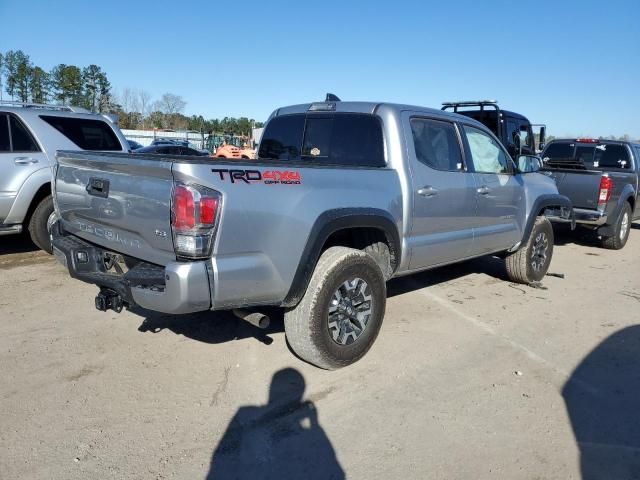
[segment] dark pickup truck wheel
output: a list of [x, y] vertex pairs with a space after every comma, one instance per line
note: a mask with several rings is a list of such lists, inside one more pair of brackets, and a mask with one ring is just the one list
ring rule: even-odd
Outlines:
[[285, 333], [290, 346], [295, 353], [304, 360], [321, 368], [332, 370], [343, 367], [355, 362], [365, 355], [374, 342], [380, 329], [385, 310], [386, 300], [386, 286], [383, 274], [379, 266], [371, 256], [362, 251], [344, 247], [333, 247], [328, 249], [321, 255], [304, 296], [297, 306], [285, 312]]
[[47, 224], [49, 217], [54, 210], [52, 195], [49, 195], [42, 199], [33, 212], [29, 220], [28, 229], [31, 239], [36, 246], [50, 254], [52, 253], [52, 247], [48, 230], [47, 229]]
[[615, 234], [610, 237], [602, 237], [601, 244], [604, 248], [618, 250], [622, 249], [626, 244], [630, 233], [632, 217], [631, 207], [629, 203], [625, 202], [615, 225]]
[[541, 280], [546, 275], [552, 258], [554, 242], [554, 237], [552, 225], [546, 217], [537, 217], [527, 242], [517, 251], [507, 255], [505, 262], [507, 273], [510, 279], [514, 282], [526, 284]]

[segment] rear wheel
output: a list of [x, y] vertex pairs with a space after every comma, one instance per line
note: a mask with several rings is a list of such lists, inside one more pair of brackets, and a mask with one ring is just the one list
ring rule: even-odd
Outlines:
[[334, 370], [355, 362], [365, 355], [375, 341], [382, 323], [386, 302], [386, 286], [383, 274], [375, 260], [362, 251], [344, 247], [333, 247], [326, 250], [321, 256], [315, 269], [305, 295], [297, 306], [285, 312], [285, 332], [289, 344], [295, 353], [303, 359], [319, 367]]
[[626, 201], [616, 222], [614, 230], [614, 235], [610, 237], [603, 237], [601, 240], [601, 244], [604, 248], [618, 250], [623, 248], [626, 244], [630, 233], [631, 221], [631, 206]]
[[42, 199], [33, 212], [30, 219], [29, 218], [28, 230], [33, 243], [41, 249], [51, 254], [52, 252], [52, 247], [49, 234], [47, 227], [47, 223], [50, 215], [53, 213], [54, 209], [52, 196], [49, 195]]
[[554, 235], [552, 225], [546, 217], [537, 217], [527, 242], [517, 251], [507, 255], [505, 262], [507, 273], [510, 279], [514, 282], [526, 284], [541, 280], [546, 275], [552, 258], [554, 242]]

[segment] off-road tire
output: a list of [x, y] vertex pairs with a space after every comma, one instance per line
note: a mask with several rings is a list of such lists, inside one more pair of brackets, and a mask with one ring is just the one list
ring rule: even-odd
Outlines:
[[[286, 338], [293, 351], [302, 359], [321, 368], [332, 370], [344, 367], [355, 362], [367, 353], [378, 335], [384, 315], [386, 302], [386, 283], [382, 272], [376, 261], [364, 251], [343, 247], [331, 247], [322, 254], [316, 266], [307, 289], [301, 301], [294, 307], [285, 312], [284, 319]], [[354, 278], [363, 279], [367, 284], [371, 299], [371, 312], [368, 322], [362, 332], [351, 344], [341, 345], [334, 340], [329, 329], [329, 308], [334, 294], [346, 281]]]
[[[505, 259], [505, 265], [508, 276], [511, 281], [524, 284], [529, 284], [533, 282], [542, 280], [547, 272], [552, 258], [554, 242], [554, 234], [552, 226], [549, 220], [545, 217], [539, 215], [536, 219], [528, 239], [517, 251], [507, 255]], [[543, 261], [538, 254], [535, 259], [536, 265], [534, 268], [534, 251], [540, 247], [540, 242], [545, 242], [545, 257]]]
[[52, 254], [52, 247], [49, 233], [47, 229], [47, 224], [49, 217], [54, 210], [52, 195], [48, 195], [40, 201], [40, 202], [34, 210], [29, 220], [28, 229], [31, 239], [36, 246], [50, 254]]
[[[618, 218], [616, 221], [614, 231], [615, 232], [613, 236], [601, 238], [601, 246], [606, 249], [619, 250], [623, 248], [626, 244], [630, 233], [632, 220], [632, 213], [630, 203], [625, 202]], [[625, 223], [625, 215], [626, 217], [626, 226]]]

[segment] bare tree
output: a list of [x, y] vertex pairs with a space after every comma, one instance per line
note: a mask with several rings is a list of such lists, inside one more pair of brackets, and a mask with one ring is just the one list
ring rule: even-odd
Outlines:
[[165, 93], [156, 104], [157, 105], [156, 109], [166, 114], [170, 115], [183, 112], [186, 105], [186, 103], [181, 96], [169, 93]]
[[147, 91], [140, 89], [136, 90], [137, 96], [137, 102], [142, 119], [142, 127], [145, 128], [145, 119], [150, 112], [151, 102], [151, 95]]
[[133, 111], [134, 93], [133, 89], [128, 87], [124, 87], [122, 91], [118, 98], [118, 102], [121, 106], [124, 112], [129, 113]]

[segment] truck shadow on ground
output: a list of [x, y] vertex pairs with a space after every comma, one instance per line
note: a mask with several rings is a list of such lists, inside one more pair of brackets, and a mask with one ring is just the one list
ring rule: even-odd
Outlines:
[[315, 404], [309, 400], [304, 400], [305, 379], [297, 369], [286, 368], [276, 372], [272, 378], [269, 393], [269, 399], [267, 405], [247, 405], [239, 408], [230, 422], [221, 440], [214, 450], [207, 479], [285, 479], [289, 478], [310, 479], [345, 479], [345, 474], [337, 459], [334, 448], [319, 421]]
[[572, 244], [584, 246], [600, 248], [601, 246], [597, 234], [593, 231], [585, 228], [577, 227], [573, 232], [569, 228], [563, 225], [554, 225], [554, 245], [561, 246]]
[[134, 308], [132, 312], [145, 317], [142, 323], [137, 330], [141, 332], [158, 333], [167, 329], [178, 335], [182, 335], [197, 341], [212, 344], [216, 344], [249, 338], [253, 338], [267, 345], [273, 342], [271, 335], [284, 332], [283, 312], [279, 309], [269, 309], [268, 314], [271, 320], [269, 327], [265, 329], [258, 328], [238, 318], [229, 311], [204, 312], [185, 315], [170, 315]]
[[[264, 308], [260, 310], [271, 318], [271, 323], [267, 329], [260, 329], [238, 318], [229, 311], [215, 311], [184, 315], [169, 315], [134, 307], [131, 312], [145, 318], [137, 331], [157, 333], [167, 329], [178, 335], [209, 344], [216, 344], [253, 338], [269, 346], [273, 341], [272, 335], [284, 333], [284, 310], [280, 308]], [[508, 281], [503, 260], [495, 257], [483, 257], [476, 259], [392, 280], [387, 283], [387, 296], [391, 297], [461, 278], [468, 275], [482, 273], [501, 280]]]
[[0, 237], [0, 255], [34, 252], [39, 250], [37, 246], [33, 243], [27, 234], [20, 234], [18, 235], [9, 235]]
[[463, 262], [442, 267], [390, 280], [387, 284], [387, 297], [389, 298], [420, 289], [459, 279], [472, 274], [484, 274], [499, 280], [509, 282], [505, 266], [504, 260], [500, 258], [492, 256], [485, 256]]
[[609, 479], [640, 479], [640, 373], [640, 325], [625, 328], [613, 334], [602, 342], [583, 359], [564, 386], [562, 393], [580, 453], [580, 466], [583, 480]]

